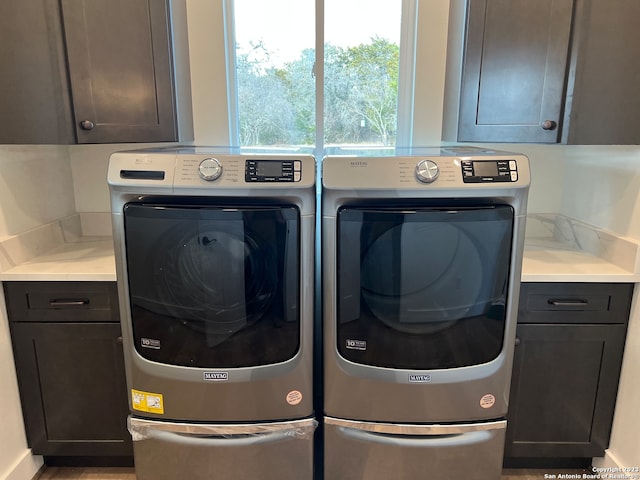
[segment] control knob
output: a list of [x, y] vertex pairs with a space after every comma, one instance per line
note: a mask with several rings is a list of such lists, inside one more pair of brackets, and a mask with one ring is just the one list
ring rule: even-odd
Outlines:
[[198, 167], [198, 173], [201, 178], [207, 181], [213, 181], [217, 179], [221, 176], [223, 168], [219, 161], [215, 158], [211, 157], [207, 157], [201, 161]]
[[434, 161], [430, 160], [422, 160], [416, 165], [415, 172], [416, 177], [420, 182], [427, 183], [431, 183], [437, 179], [439, 175], [439, 167]]

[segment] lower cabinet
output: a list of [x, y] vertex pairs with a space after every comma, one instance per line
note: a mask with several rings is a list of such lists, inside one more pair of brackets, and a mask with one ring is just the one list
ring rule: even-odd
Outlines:
[[127, 430], [126, 421], [128, 411], [125, 374], [115, 284], [99, 282], [9, 282], [4, 284], [15, 360], [28, 443], [34, 453], [46, 456], [124, 456], [132, 456], [131, 438]]
[[633, 285], [629, 284], [555, 284], [532, 283], [522, 284], [507, 428], [505, 459], [577, 459], [603, 456], [609, 441], [624, 347]]

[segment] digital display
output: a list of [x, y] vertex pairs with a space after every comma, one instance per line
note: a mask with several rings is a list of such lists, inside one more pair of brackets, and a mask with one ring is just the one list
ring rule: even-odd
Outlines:
[[283, 176], [282, 167], [282, 163], [279, 161], [256, 161], [256, 175], [260, 177], [279, 177]]
[[499, 175], [497, 162], [493, 161], [474, 161], [473, 164], [474, 175], [482, 177], [495, 177]]

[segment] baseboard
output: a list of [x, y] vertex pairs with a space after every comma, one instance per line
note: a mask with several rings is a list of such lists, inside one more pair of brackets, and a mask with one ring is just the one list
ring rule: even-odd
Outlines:
[[25, 452], [16, 462], [5, 471], [0, 473], [0, 480], [30, 480], [34, 479], [43, 465], [43, 457], [32, 455], [31, 450], [29, 449], [24, 451]]
[[[613, 454], [609, 450], [605, 450], [605, 454], [604, 457], [596, 457], [592, 459], [592, 465], [596, 468], [600, 468], [621, 469], [623, 466]], [[620, 469], [615, 471], [621, 471]]]

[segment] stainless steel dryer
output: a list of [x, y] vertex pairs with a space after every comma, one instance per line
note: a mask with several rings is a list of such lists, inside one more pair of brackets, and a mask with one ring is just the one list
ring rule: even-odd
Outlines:
[[248, 155], [221, 149], [188, 147], [117, 152], [110, 157], [108, 179], [110, 187], [127, 381], [130, 394], [130, 424], [138, 479], [210, 478], [213, 471], [221, 478], [259, 478], [290, 479], [311, 478], [313, 462], [313, 312], [315, 201], [315, 162], [312, 156], [284, 154]]
[[446, 479], [475, 478], [487, 480], [500, 478], [515, 333], [528, 187], [530, 180], [528, 161], [523, 155], [470, 148], [415, 149], [402, 156], [385, 157], [329, 156], [322, 163], [322, 232], [324, 360], [324, 470], [326, 479], [367, 480], [431, 478]]

